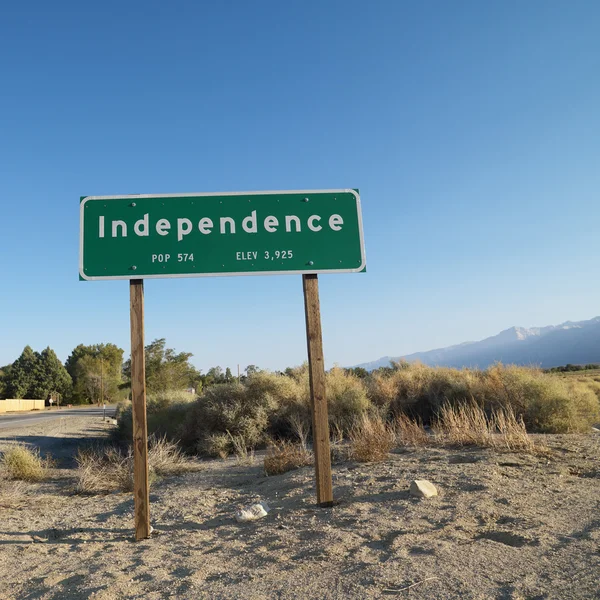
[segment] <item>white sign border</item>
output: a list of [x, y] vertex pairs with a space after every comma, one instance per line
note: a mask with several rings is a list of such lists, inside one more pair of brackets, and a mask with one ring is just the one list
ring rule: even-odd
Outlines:
[[[366, 265], [366, 260], [360, 195], [355, 189], [321, 189], [319, 190], [280, 190], [237, 192], [213, 192], [191, 193], [161, 194], [144, 194], [93, 196], [86, 196], [80, 203], [80, 230], [79, 253], [79, 274], [82, 279], [87, 281], [112, 280], [157, 279], [211, 277], [245, 276], [327, 274], [332, 273], [355, 273], [363, 271]], [[361, 264], [358, 268], [346, 269], [315, 270], [271, 271], [240, 272], [206, 273], [142, 275], [138, 274], [113, 276], [86, 276], [83, 271], [84, 254], [84, 205], [91, 200], [115, 200], [153, 198], [242, 196], [263, 195], [300, 194], [309, 195], [318, 193], [350, 193], [354, 195], [356, 200], [361, 256]]]

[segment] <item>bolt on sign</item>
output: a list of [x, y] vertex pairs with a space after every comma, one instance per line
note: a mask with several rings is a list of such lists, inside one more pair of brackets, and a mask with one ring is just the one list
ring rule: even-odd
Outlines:
[[359, 192], [352, 189], [309, 191], [275, 191], [242, 193], [103, 196], [89, 196], [80, 198], [80, 242], [79, 273], [82, 280], [130, 280], [131, 368], [134, 468], [135, 538], [139, 540], [149, 537], [151, 532], [150, 520], [144, 338], [144, 279], [157, 278], [246, 275], [302, 274], [309, 365], [317, 502], [322, 507], [333, 506], [328, 416], [317, 274], [365, 272], [366, 268]]
[[359, 194], [349, 189], [302, 192], [271, 192], [118, 196], [91, 196], [82, 198], [80, 206], [80, 277], [86, 280], [273, 274], [346, 273], [364, 271], [365, 260]]

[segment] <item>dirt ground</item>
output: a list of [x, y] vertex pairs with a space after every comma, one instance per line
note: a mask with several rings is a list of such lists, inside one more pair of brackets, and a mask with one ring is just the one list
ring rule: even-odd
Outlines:
[[[498, 453], [479, 449], [422, 449], [391, 454], [385, 462], [375, 465], [348, 463], [334, 465], [334, 491], [338, 504], [329, 510], [316, 507], [312, 468], [305, 468], [279, 476], [265, 477], [259, 457], [253, 465], [240, 465], [235, 460], [203, 462], [200, 471], [158, 481], [151, 490], [153, 538], [137, 543], [132, 538], [133, 504], [131, 494], [76, 495], [70, 453], [83, 438], [106, 435], [107, 427], [101, 420], [72, 418], [61, 424], [39, 426], [35, 431], [2, 432], [0, 447], [15, 438], [37, 444], [60, 456], [52, 481], [29, 485], [0, 479], [0, 597], [14, 599], [84, 599], [109, 600], [126, 598], [241, 599], [357, 599], [388, 598], [543, 599], [600, 598], [600, 435], [542, 436], [552, 453], [548, 456]], [[234, 519], [236, 509], [258, 500], [265, 500], [272, 509], [265, 519], [240, 525]], [[440, 496], [425, 501], [410, 497], [408, 491], [412, 479], [427, 479], [437, 485]]]

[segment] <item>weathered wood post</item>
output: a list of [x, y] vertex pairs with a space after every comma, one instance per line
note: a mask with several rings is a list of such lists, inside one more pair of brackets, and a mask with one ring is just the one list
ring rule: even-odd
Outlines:
[[134, 458], [134, 492], [135, 534], [136, 540], [147, 539], [150, 535], [149, 489], [148, 446], [146, 404], [145, 359], [144, 338], [144, 288], [142, 279], [130, 280], [130, 310], [131, 332], [131, 380]]
[[313, 447], [315, 459], [317, 502], [321, 507], [329, 507], [333, 505], [333, 496], [331, 466], [328, 412], [325, 383], [325, 375], [318, 282], [318, 274], [305, 274], [303, 278], [309, 369], [313, 433]]

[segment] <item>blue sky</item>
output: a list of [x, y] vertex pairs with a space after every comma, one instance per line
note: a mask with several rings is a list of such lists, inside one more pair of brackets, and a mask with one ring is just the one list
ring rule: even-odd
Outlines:
[[[461, 2], [352, 1], [257, 2], [5, 2], [0, 20], [0, 190], [1, 222], [0, 365], [13, 361], [27, 343], [39, 350], [50, 344], [64, 361], [77, 343], [115, 342], [129, 352], [128, 282], [79, 282], [78, 277], [79, 196], [84, 195], [296, 189], [361, 188], [368, 270], [367, 274], [321, 275], [320, 280], [326, 362], [345, 365], [482, 338], [514, 325], [534, 326], [600, 315], [600, 280], [598, 276], [600, 160], [600, 4], [593, 1]], [[276, 370], [306, 359], [301, 276], [290, 276], [154, 280], [146, 282], [146, 340], [165, 336], [170, 347], [193, 352], [198, 368], [254, 364]]]

